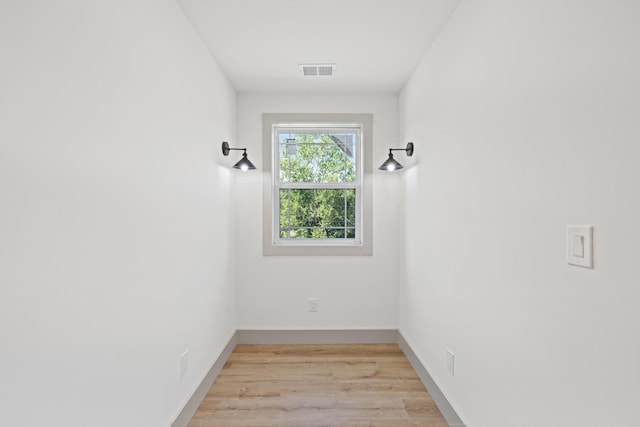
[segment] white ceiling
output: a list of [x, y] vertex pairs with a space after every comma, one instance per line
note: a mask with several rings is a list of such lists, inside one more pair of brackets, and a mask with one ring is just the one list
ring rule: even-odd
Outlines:
[[[460, 0], [177, 0], [238, 92], [261, 92], [266, 91], [289, 92], [344, 92], [397, 93], [403, 85]], [[298, 63], [336, 63], [337, 67], [335, 77], [303, 78]]]

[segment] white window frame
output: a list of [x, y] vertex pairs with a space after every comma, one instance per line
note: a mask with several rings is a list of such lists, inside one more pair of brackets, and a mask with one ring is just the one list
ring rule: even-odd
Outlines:
[[[373, 244], [372, 205], [372, 187], [371, 183], [372, 167], [372, 134], [373, 116], [369, 114], [263, 114], [263, 254], [269, 256], [309, 255], [314, 256], [372, 255]], [[283, 127], [294, 129], [305, 128], [321, 128], [325, 130], [349, 128], [358, 128], [360, 136], [359, 146], [356, 155], [358, 179], [356, 185], [349, 184], [349, 187], [356, 187], [356, 239], [281, 239], [279, 235], [279, 187], [277, 183], [279, 180], [277, 163], [279, 159], [277, 146], [276, 129]], [[313, 188], [319, 188], [323, 185], [313, 184]], [[337, 187], [331, 184], [331, 188]]]
[[[272, 154], [273, 200], [279, 200], [281, 189], [329, 189], [333, 190], [348, 189], [355, 189], [355, 215], [356, 221], [354, 238], [325, 238], [315, 239], [311, 238], [299, 239], [288, 239], [280, 237], [280, 203], [273, 203], [273, 233], [276, 245], [358, 245], [362, 240], [361, 232], [362, 216], [362, 191], [363, 171], [361, 150], [363, 129], [361, 124], [306, 124], [297, 123], [293, 124], [278, 124], [273, 126], [274, 136]], [[356, 134], [354, 162], [356, 166], [356, 178], [354, 182], [344, 183], [284, 183], [280, 181], [280, 171], [279, 164], [280, 160], [279, 151], [275, 149], [282, 133], [338, 134], [347, 132]]]

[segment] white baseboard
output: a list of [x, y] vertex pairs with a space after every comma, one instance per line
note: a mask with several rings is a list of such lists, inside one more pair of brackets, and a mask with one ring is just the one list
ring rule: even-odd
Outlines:
[[171, 427], [186, 427], [209, 390], [237, 344], [334, 344], [397, 343], [409, 361], [446, 420], [450, 427], [465, 427], [464, 423], [453, 408], [405, 339], [397, 329], [357, 330], [254, 330], [237, 330], [189, 400], [171, 425]]
[[180, 413], [170, 425], [170, 427], [187, 427], [191, 419], [195, 413], [220, 372], [224, 366], [233, 350], [237, 344], [237, 330], [232, 336], [224, 349], [214, 363]]

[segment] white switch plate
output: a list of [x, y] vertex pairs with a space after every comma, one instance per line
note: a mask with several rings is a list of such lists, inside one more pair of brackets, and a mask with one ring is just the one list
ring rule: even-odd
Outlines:
[[308, 305], [309, 312], [317, 312], [318, 310], [318, 299], [316, 298], [309, 298], [308, 301], [309, 307]]
[[593, 226], [587, 225], [569, 225], [567, 228], [567, 261], [569, 264], [589, 268], [593, 268]]

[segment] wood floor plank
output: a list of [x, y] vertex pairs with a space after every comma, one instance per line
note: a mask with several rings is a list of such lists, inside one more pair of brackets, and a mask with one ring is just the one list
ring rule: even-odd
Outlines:
[[358, 344], [354, 345], [237, 345], [233, 352], [192, 419], [188, 427], [254, 427], [321, 427], [326, 426], [367, 427], [447, 427], [448, 425], [399, 347], [394, 344]]

